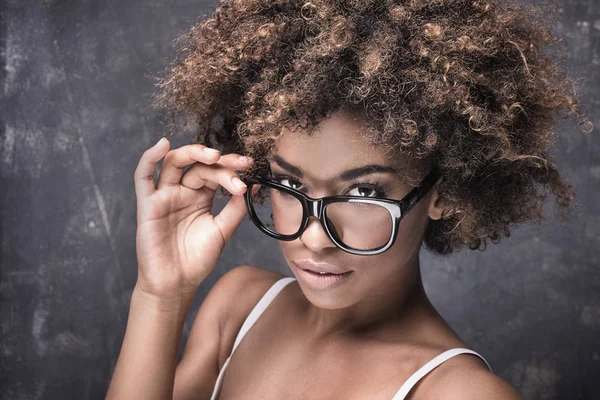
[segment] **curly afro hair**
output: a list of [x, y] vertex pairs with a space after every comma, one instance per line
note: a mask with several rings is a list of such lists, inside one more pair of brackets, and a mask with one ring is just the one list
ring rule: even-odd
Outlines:
[[[284, 126], [310, 134], [317, 123], [339, 109], [364, 116], [370, 141], [438, 167], [443, 176], [437, 188], [445, 210], [441, 219], [430, 221], [422, 241], [425, 247], [438, 254], [447, 254], [465, 247], [484, 250], [488, 239], [495, 243], [504, 235], [509, 236], [509, 224], [543, 219], [543, 203], [551, 189], [563, 217], [577, 201], [572, 186], [563, 182], [557, 168], [551, 163], [547, 151], [555, 141], [558, 119], [574, 117], [585, 133], [594, 128], [579, 107], [574, 82], [558, 66], [557, 56], [564, 55], [564, 41], [551, 32], [557, 20], [556, 3], [543, 9], [506, 0], [222, 0], [212, 15], [175, 40], [178, 56], [158, 82], [153, 105], [165, 110], [171, 133], [190, 122], [196, 133], [195, 141], [220, 149], [223, 153], [238, 152], [255, 158], [254, 173], [264, 173], [269, 155]], [[425, 171], [419, 171], [420, 176], [407, 177], [416, 185]]]

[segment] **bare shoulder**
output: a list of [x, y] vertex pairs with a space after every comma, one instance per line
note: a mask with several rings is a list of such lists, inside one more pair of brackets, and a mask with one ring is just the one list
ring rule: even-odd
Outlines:
[[498, 376], [488, 371], [482, 369], [470, 372], [462, 370], [454, 371], [449, 379], [445, 383], [445, 387], [440, 389], [440, 393], [444, 393], [446, 399], [451, 400], [467, 399], [490, 400], [523, 400], [523, 398], [510, 384]]
[[252, 266], [243, 265], [232, 269], [219, 278], [210, 289], [197, 312], [188, 338], [182, 358], [177, 367], [175, 376], [174, 389], [174, 398], [179, 400], [197, 398], [208, 398], [212, 392], [217, 376], [232, 347], [235, 336], [244, 319], [258, 300], [274, 282], [285, 275]]
[[221, 334], [219, 357], [219, 366], [222, 366], [233, 347], [235, 338], [247, 316], [265, 293], [276, 281], [285, 277], [283, 274], [269, 270], [250, 265], [240, 265], [232, 269], [223, 275], [214, 285], [220, 298], [221, 320], [220, 328]]
[[218, 291], [223, 312], [226, 317], [225, 322], [231, 318], [243, 316], [245, 318], [247, 314], [243, 311], [248, 308], [248, 313], [258, 301], [270, 286], [278, 280], [285, 277], [283, 274], [254, 266], [250, 265], [241, 265], [231, 269], [220, 278], [214, 285], [214, 290]]
[[523, 400], [523, 397], [507, 382], [500, 377], [491, 372], [480, 359], [475, 356], [469, 355], [461, 355], [449, 359], [431, 372], [433, 379], [429, 380], [430, 385], [427, 398], [443, 398], [449, 400], [466, 400], [470, 399], [485, 400]]

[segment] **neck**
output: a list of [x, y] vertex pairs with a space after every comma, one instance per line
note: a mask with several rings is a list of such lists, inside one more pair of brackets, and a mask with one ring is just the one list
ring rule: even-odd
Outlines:
[[411, 320], [413, 322], [427, 310], [430, 304], [423, 287], [420, 270], [418, 247], [406, 263], [398, 266], [399, 271], [408, 271], [404, 274], [400, 273], [396, 274], [394, 279], [387, 279], [374, 291], [357, 303], [341, 309], [324, 309], [314, 306], [309, 301], [305, 312], [307, 324], [305, 337], [313, 339], [318, 341], [335, 337], [375, 337], [384, 336], [392, 330], [396, 332], [412, 325]]

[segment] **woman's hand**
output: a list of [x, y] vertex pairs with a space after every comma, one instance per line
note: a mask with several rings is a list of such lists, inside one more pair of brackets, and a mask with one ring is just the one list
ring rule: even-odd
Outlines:
[[[246, 185], [241, 182], [234, 171], [250, 167], [252, 160], [233, 153], [222, 156], [218, 151], [199, 144], [191, 144], [169, 151], [170, 142], [163, 137], [157, 144], [145, 151], [140, 160], [134, 174], [137, 203], [137, 220], [136, 249], [138, 265], [138, 277], [136, 286], [148, 293], [161, 298], [166, 298], [195, 292], [202, 281], [213, 270], [224, 247], [246, 214], [246, 210], [242, 194], [246, 191]], [[222, 211], [214, 217], [211, 213], [214, 197], [219, 185], [224, 187], [233, 195]], [[158, 162], [164, 157], [162, 167], [156, 186], [152, 178]], [[183, 169], [190, 164], [194, 164], [184, 173]]]

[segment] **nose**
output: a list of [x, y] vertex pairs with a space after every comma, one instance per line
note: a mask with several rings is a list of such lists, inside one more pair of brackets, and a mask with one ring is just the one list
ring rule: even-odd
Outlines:
[[308, 221], [308, 225], [300, 237], [301, 242], [308, 248], [313, 252], [317, 253], [328, 247], [336, 247], [336, 245], [331, 241], [318, 218], [311, 216]]

